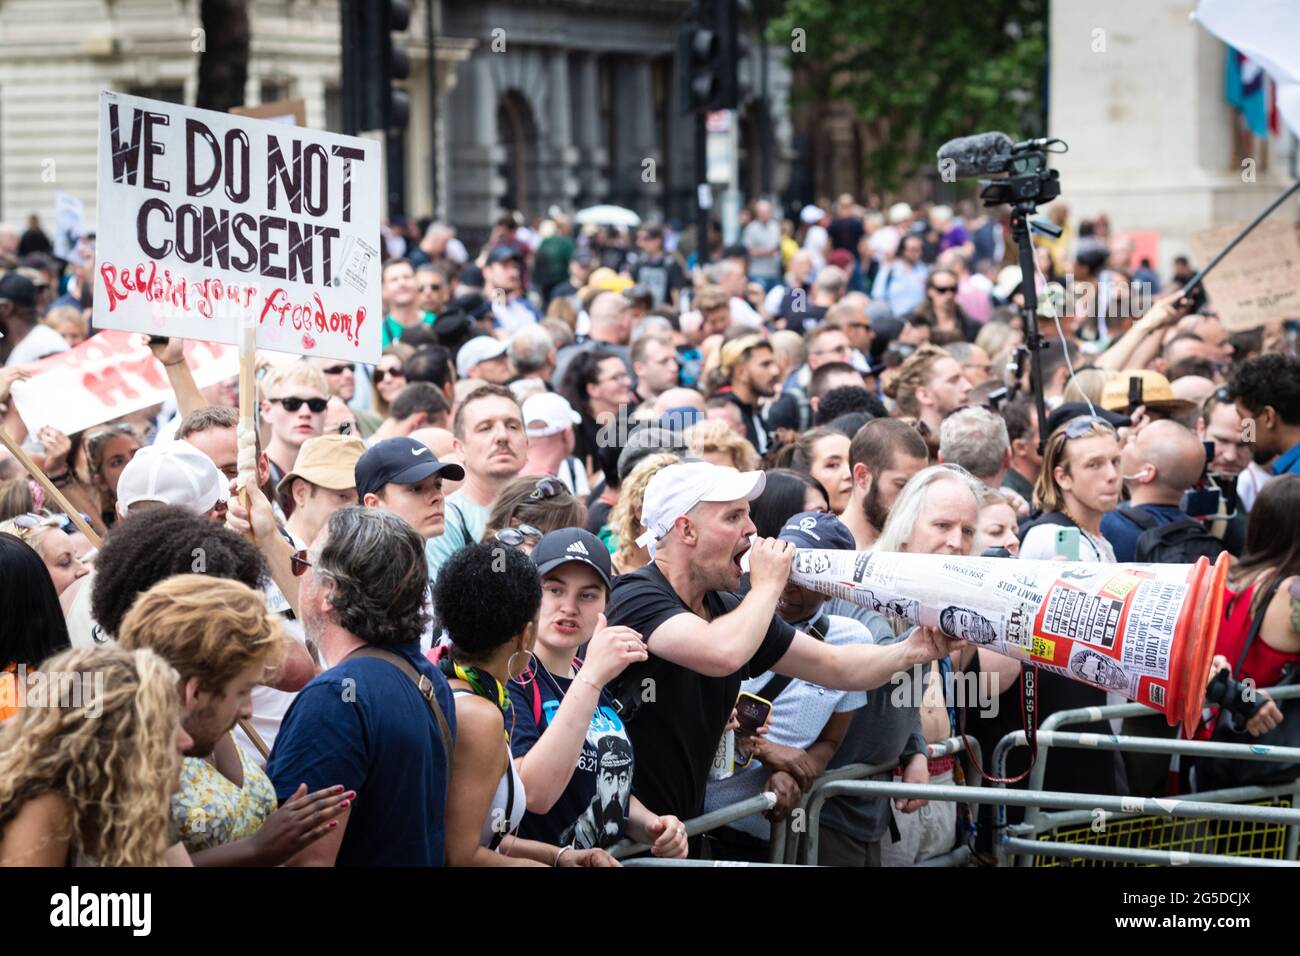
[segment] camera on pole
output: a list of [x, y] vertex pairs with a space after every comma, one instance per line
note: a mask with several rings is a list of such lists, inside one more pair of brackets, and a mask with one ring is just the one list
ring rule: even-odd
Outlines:
[[[1039, 206], [1060, 196], [1059, 172], [1047, 167], [1048, 153], [1066, 151], [1060, 139], [1037, 139], [1015, 143], [1004, 133], [994, 131], [951, 140], [938, 150], [939, 170], [944, 179], [1002, 175], [996, 179], [981, 179], [981, 196], [985, 208], [1009, 204], [1012, 208], [1010, 222], [1012, 234], [1018, 244], [1024, 300], [1025, 347], [1030, 363], [1030, 383], [1037, 408], [1040, 431], [1039, 453], [1043, 451], [1048, 436], [1042, 425], [1047, 419], [1043, 389], [1040, 351], [1047, 346], [1038, 332], [1038, 305], [1031, 228], [1055, 237], [1062, 231], [1050, 222], [1029, 220]], [[1017, 373], [1024, 356], [1017, 354]]]

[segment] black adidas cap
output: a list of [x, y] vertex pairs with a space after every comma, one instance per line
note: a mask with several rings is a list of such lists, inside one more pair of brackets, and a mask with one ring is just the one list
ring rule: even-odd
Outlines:
[[543, 576], [560, 565], [569, 562], [582, 562], [595, 570], [608, 590], [611, 586], [612, 568], [609, 551], [603, 542], [589, 531], [577, 528], [566, 528], [545, 534], [534, 547], [531, 556], [538, 569], [539, 576]]

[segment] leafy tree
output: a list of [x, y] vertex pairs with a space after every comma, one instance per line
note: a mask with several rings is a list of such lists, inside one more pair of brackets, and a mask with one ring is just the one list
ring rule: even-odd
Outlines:
[[1044, 135], [1041, 98], [1044, 81], [1046, 0], [786, 0], [784, 11], [770, 23], [769, 41], [789, 47], [801, 35], [805, 52], [791, 52], [788, 64], [804, 81], [795, 105], [845, 100], [866, 124], [871, 145], [864, 159], [864, 172], [877, 189], [895, 189], [923, 169], [935, 169], [935, 152], [947, 139], [1000, 128], [1016, 139]]

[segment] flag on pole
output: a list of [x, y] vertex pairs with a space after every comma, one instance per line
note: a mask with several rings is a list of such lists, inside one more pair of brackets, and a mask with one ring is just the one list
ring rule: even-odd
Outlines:
[[1268, 78], [1260, 66], [1239, 51], [1229, 47], [1226, 62], [1226, 87], [1225, 92], [1228, 103], [1242, 114], [1247, 126], [1255, 136], [1268, 137], [1270, 130], [1267, 88], [1269, 84]]
[[1242, 111], [1252, 131], [1261, 136], [1277, 131], [1277, 115], [1293, 133], [1300, 134], [1300, 4], [1292, 0], [1199, 0], [1194, 17], [1208, 31], [1229, 45], [1226, 90], [1229, 102]]

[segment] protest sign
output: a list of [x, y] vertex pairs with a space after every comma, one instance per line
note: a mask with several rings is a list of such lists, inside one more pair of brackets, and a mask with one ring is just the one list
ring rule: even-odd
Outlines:
[[374, 364], [379, 359], [382, 321], [379, 276], [380, 157], [376, 142], [107, 92], [101, 93], [98, 171], [98, 243], [94, 327], [236, 344], [243, 325], [256, 325], [256, 347]]
[[[1255, 328], [1270, 320], [1300, 316], [1300, 249], [1292, 224], [1279, 220], [1270, 220], [1262, 223], [1241, 241], [1204, 279], [1205, 289], [1225, 328], [1233, 332]], [[1242, 223], [1195, 232], [1191, 238], [1193, 256], [1198, 263], [1207, 263], [1244, 227]]]
[[[141, 336], [119, 331], [104, 331], [72, 349], [24, 367], [35, 373], [29, 381], [14, 382], [12, 393], [18, 413], [32, 434], [49, 425], [69, 435], [171, 398], [173, 393], [161, 363], [156, 359]], [[238, 371], [237, 349], [212, 342], [186, 341], [185, 356], [199, 389], [233, 377]]]

